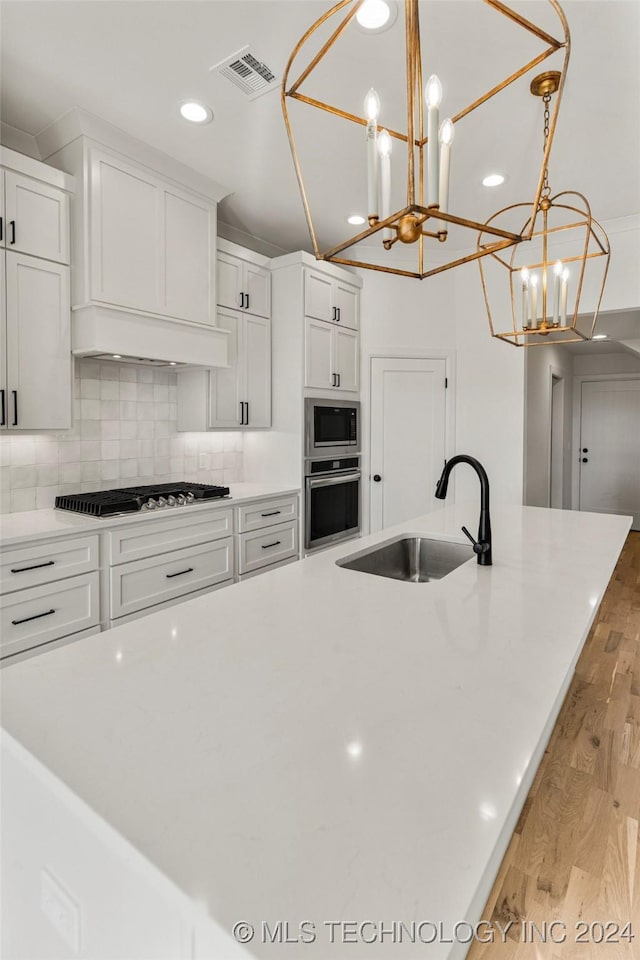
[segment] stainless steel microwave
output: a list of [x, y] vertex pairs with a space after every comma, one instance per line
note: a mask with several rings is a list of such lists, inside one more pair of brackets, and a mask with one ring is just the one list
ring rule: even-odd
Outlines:
[[309, 458], [320, 457], [324, 458], [342, 456], [346, 453], [353, 454], [360, 452], [360, 403], [356, 401], [329, 400], [316, 398], [305, 398], [305, 456]]

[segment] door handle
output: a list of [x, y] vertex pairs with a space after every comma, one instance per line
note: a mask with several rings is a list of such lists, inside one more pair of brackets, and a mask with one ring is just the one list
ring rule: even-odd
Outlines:
[[341, 374], [337, 374], [337, 387], [340, 387], [341, 383], [340, 384], [341, 378]]
[[374, 474], [373, 477], [373, 481], [377, 483], [381, 482], [382, 477], [378, 474]]
[[281, 544], [281, 541], [277, 541], [264, 545], [260, 548], [264, 549], [262, 550], [271, 548]]
[[249, 403], [245, 401], [245, 425], [249, 425]]
[[582, 448], [582, 452], [584, 453], [588, 453], [588, 448]]
[[333, 374], [332, 375], [332, 387], [335, 387], [336, 385], [336, 377], [335, 373]]
[[11, 229], [11, 237], [10, 244], [13, 245], [16, 243], [16, 221], [12, 220], [9, 225]]
[[3, 237], [3, 217], [0, 216], [0, 242], [2, 241]]
[[584, 457], [586, 458], [582, 458], [582, 463], [586, 463], [588, 462], [588, 458]]
[[336, 321], [336, 317], [337, 309], [338, 308], [334, 307], [332, 309], [332, 315], [331, 319], [333, 323], [334, 322]]
[[1, 417], [0, 426], [6, 426], [6, 419], [5, 396], [5, 390], [4, 388], [0, 390], [0, 397]]
[[50, 566], [55, 564], [55, 560], [50, 560], [45, 562], [20, 568], [10, 568], [11, 573], [15, 574], [25, 572]]
[[240, 425], [244, 425], [244, 404], [242, 401], [239, 403], [240, 409]]
[[244, 309], [244, 293], [241, 292], [240, 295], [240, 309]]
[[17, 390], [13, 390], [12, 393], [13, 396], [14, 412], [13, 426], [18, 426], [18, 407], [17, 394]]
[[245, 309], [247, 309], [248, 310], [250, 306], [250, 296], [248, 293], [245, 295], [246, 299]]
[[337, 322], [340, 322], [341, 318], [341, 308], [338, 307], [337, 310]]

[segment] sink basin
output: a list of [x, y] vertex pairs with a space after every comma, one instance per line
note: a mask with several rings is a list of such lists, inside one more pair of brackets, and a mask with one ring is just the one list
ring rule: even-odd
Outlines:
[[426, 582], [441, 579], [474, 556], [471, 545], [433, 539], [415, 535], [400, 535], [383, 543], [336, 561], [337, 565], [345, 568], [379, 576], [411, 582]]

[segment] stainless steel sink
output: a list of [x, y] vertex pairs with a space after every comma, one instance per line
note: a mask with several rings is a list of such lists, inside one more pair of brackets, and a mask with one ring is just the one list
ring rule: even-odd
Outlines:
[[433, 539], [415, 535], [400, 535], [368, 549], [336, 561], [339, 566], [364, 573], [411, 582], [426, 582], [441, 579], [475, 556], [471, 545]]

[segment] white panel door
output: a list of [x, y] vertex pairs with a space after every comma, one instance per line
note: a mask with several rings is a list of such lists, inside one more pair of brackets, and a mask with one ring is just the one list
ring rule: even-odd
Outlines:
[[333, 339], [333, 370], [338, 376], [337, 385], [340, 390], [355, 391], [359, 390], [359, 336], [356, 330], [341, 329], [337, 327], [332, 331]]
[[242, 296], [243, 272], [243, 261], [232, 255], [218, 251], [216, 273], [217, 277], [216, 286], [216, 296], [218, 305], [226, 308], [239, 310], [244, 308], [244, 300]]
[[409, 520], [436, 508], [435, 488], [445, 461], [445, 361], [440, 359], [374, 358], [372, 362], [371, 393], [371, 445], [370, 516], [372, 532]]
[[245, 310], [251, 314], [267, 318], [271, 318], [271, 275], [268, 269], [246, 261], [244, 266], [243, 289], [245, 296]]
[[333, 281], [322, 274], [306, 269], [304, 277], [305, 316], [326, 321], [331, 321], [333, 316], [332, 303], [333, 296], [332, 291]]
[[6, 314], [7, 344], [8, 426], [22, 430], [49, 429], [65, 429], [71, 427], [71, 368], [70, 333], [69, 267], [23, 255], [6, 252], [7, 310]]
[[217, 326], [229, 332], [228, 343], [228, 368], [218, 368], [210, 372], [210, 427], [219, 427], [236, 428], [241, 425], [240, 403], [244, 398], [241, 393], [242, 383], [241, 357], [242, 347], [242, 330], [244, 319], [242, 315], [233, 311], [218, 309]]
[[91, 151], [91, 299], [159, 314], [165, 313], [161, 292], [163, 252], [162, 223], [162, 187], [151, 175], [147, 176], [141, 168], [132, 166], [97, 151]]
[[319, 320], [305, 318], [305, 386], [323, 389], [331, 388], [334, 383], [332, 325]]
[[243, 318], [244, 393], [242, 398], [247, 402], [246, 425], [252, 427], [267, 427], [271, 425], [271, 320], [247, 315]]
[[347, 327], [353, 329], [357, 329], [359, 325], [359, 289], [350, 285], [339, 281], [334, 284], [333, 293], [334, 301], [333, 305], [337, 308], [337, 314], [336, 318], [342, 327]]
[[11, 171], [5, 171], [5, 246], [14, 252], [26, 253], [57, 262], [68, 264], [70, 259], [69, 240], [69, 197], [64, 191]]
[[640, 529], [640, 379], [593, 381], [582, 382], [581, 392], [580, 455], [580, 510], [634, 516], [634, 529]]
[[206, 324], [214, 324], [212, 280], [213, 275], [212, 216], [211, 208], [205, 203], [172, 190], [164, 190], [164, 233], [165, 237], [164, 278], [165, 304], [163, 312], [180, 319]]

